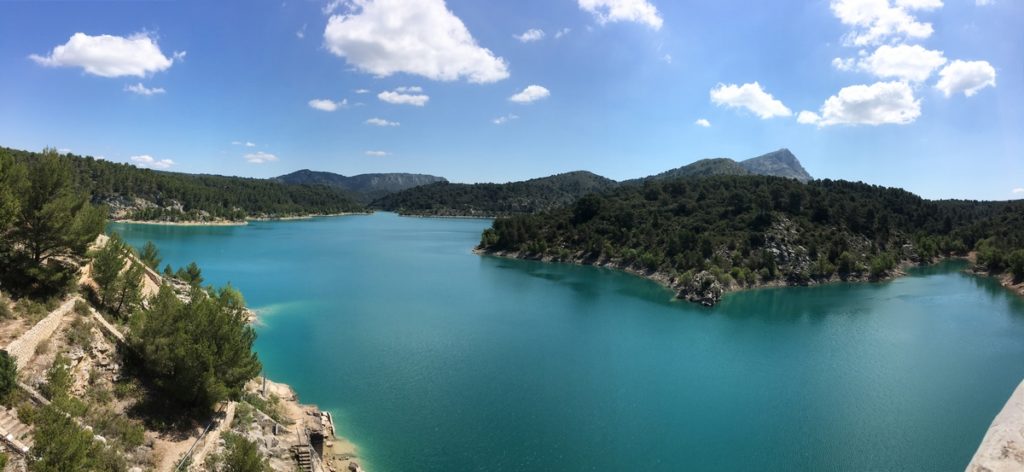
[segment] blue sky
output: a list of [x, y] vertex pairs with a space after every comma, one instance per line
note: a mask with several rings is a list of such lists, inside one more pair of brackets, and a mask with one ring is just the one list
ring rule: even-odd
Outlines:
[[233, 2], [150, 1], [0, 2], [0, 145], [35, 150], [48, 146], [122, 162], [177, 171], [267, 177], [307, 168], [347, 174], [400, 171], [430, 173], [463, 182], [519, 180], [583, 168], [618, 180], [648, 175], [707, 157], [746, 158], [783, 147], [791, 149], [814, 177], [856, 180], [904, 188], [929, 198], [1024, 199], [1024, 3], [1012, 0], [900, 0], [732, 1], [602, 0], [355, 0], [335, 2], [290, 0]]

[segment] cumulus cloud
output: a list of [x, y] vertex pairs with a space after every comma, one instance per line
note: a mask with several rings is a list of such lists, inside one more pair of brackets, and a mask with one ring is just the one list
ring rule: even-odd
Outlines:
[[426, 105], [430, 97], [421, 93], [422, 89], [418, 87], [400, 87], [392, 91], [386, 91], [378, 94], [378, 99], [388, 103], [402, 105], [409, 105], [421, 107]]
[[168, 169], [176, 163], [172, 160], [168, 159], [157, 159], [149, 155], [139, 155], [130, 157], [130, 160], [139, 166], [157, 169]]
[[537, 85], [529, 85], [522, 91], [508, 98], [509, 100], [518, 103], [529, 103], [546, 98], [550, 96], [550, 91], [544, 87]]
[[555, 39], [559, 39], [567, 35], [571, 32], [571, 28], [563, 28], [555, 33], [554, 37]]
[[711, 124], [708, 119], [701, 118], [695, 121], [695, 125], [706, 128], [711, 126]]
[[375, 118], [368, 119], [365, 123], [371, 125], [381, 127], [396, 127], [400, 126], [400, 122], [389, 121], [385, 119], [375, 117]]
[[103, 77], [113, 77], [132, 76], [143, 77], [170, 68], [176, 60], [180, 60], [185, 56], [185, 52], [176, 52], [170, 58], [164, 55], [157, 44], [156, 39], [144, 32], [127, 37], [108, 35], [92, 36], [79, 32], [71, 36], [67, 43], [55, 47], [48, 55], [42, 56], [34, 54], [28, 56], [38, 64], [49, 67], [80, 67], [87, 73]]
[[354, 92], [354, 93], [359, 94], [366, 94], [372, 92], [368, 89], [356, 89]]
[[251, 164], [262, 164], [279, 160], [277, 156], [273, 154], [261, 151], [257, 151], [257, 152], [246, 154], [243, 156], [246, 161]]
[[520, 118], [514, 114], [509, 114], [493, 119], [492, 122], [496, 125], [502, 125], [511, 121]]
[[379, 150], [370, 150], [365, 152], [366, 155], [372, 157], [384, 157], [390, 155], [388, 152]]
[[853, 58], [841, 58], [837, 57], [832, 60], [832, 66], [836, 69], [842, 71], [849, 71], [853, 69], [856, 64], [856, 60]]
[[126, 85], [124, 89], [126, 91], [140, 95], [149, 96], [166, 93], [166, 89], [158, 87], [149, 88], [145, 87], [141, 82], [136, 84]]
[[308, 105], [312, 108], [327, 112], [332, 112], [337, 110], [340, 108], [345, 108], [348, 104], [346, 99], [339, 101], [335, 101], [328, 99], [313, 99], [308, 102]]
[[897, 0], [895, 5], [888, 0], [832, 0], [830, 6], [835, 16], [843, 23], [854, 28], [844, 40], [850, 45], [865, 46], [884, 43], [890, 40], [921, 39], [930, 37], [933, 32], [932, 24], [919, 21], [911, 12], [917, 10], [931, 10], [939, 8], [943, 5], [941, 0]]
[[711, 101], [717, 105], [732, 108], [744, 108], [754, 113], [762, 119], [784, 116], [789, 116], [793, 113], [781, 101], [776, 99], [770, 94], [764, 91], [758, 82], [740, 85], [730, 84], [720, 84], [710, 91]]
[[601, 24], [624, 21], [644, 24], [655, 30], [660, 30], [663, 24], [663, 20], [655, 6], [646, 0], [578, 0], [578, 4], [581, 9], [594, 15]]
[[942, 51], [929, 50], [917, 45], [899, 45], [895, 46], [883, 45], [878, 48], [870, 55], [858, 61], [858, 69], [868, 72], [880, 78], [894, 78], [914, 82], [923, 82], [931, 76], [933, 71], [944, 65], [947, 61]]
[[895, 82], [880, 82], [869, 85], [856, 85], [843, 88], [835, 95], [826, 100], [819, 113], [804, 111], [797, 116], [798, 122], [805, 124], [815, 124], [821, 127], [836, 125], [855, 125], [910, 124], [920, 116], [920, 100], [914, 98], [913, 91], [908, 82]]
[[969, 61], [955, 60], [939, 72], [940, 80], [936, 83], [935, 88], [943, 92], [947, 98], [962, 92], [965, 96], [970, 97], [974, 95], [984, 88], [996, 86], [996, 72], [993, 66], [986, 61]]
[[328, 51], [347, 60], [349, 64], [362, 71], [383, 77], [398, 73], [416, 74], [433, 80], [450, 81], [464, 79], [476, 83], [489, 83], [503, 80], [509, 76], [507, 63], [488, 49], [479, 46], [462, 21], [447, 8], [444, 0], [351, 0], [343, 3], [348, 7], [348, 13], [331, 15], [324, 32], [324, 43]]
[[545, 32], [540, 29], [530, 29], [519, 35], [513, 35], [516, 39], [523, 43], [539, 41], [545, 37]]

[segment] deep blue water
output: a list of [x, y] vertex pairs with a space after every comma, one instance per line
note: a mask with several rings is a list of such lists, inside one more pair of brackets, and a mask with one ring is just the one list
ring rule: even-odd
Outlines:
[[242, 227], [179, 227], [112, 225], [135, 246], [152, 239], [173, 266], [198, 261], [208, 282], [235, 284], [263, 317], [256, 346], [269, 377], [294, 385], [302, 399], [332, 411], [373, 471], [796, 470], [963, 470], [996, 413], [1024, 376], [1024, 302], [990, 280], [961, 274], [954, 263], [933, 267], [888, 283], [760, 290], [730, 295], [714, 310], [672, 301], [670, 292], [651, 282], [610, 270], [474, 256], [470, 251], [489, 221], [407, 218], [378, 214], [288, 222], [261, 222]]

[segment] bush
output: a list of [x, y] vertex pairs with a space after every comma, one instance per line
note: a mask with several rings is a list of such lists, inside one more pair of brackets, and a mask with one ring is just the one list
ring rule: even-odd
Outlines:
[[223, 465], [220, 470], [223, 472], [262, 472], [271, 470], [268, 463], [260, 453], [256, 444], [235, 433], [228, 432], [222, 436], [225, 442], [225, 450], [223, 458]]
[[0, 402], [7, 404], [10, 396], [17, 386], [17, 365], [16, 360], [5, 351], [0, 351]]
[[81, 316], [85, 317], [91, 315], [91, 311], [88, 302], [81, 300], [77, 300], [74, 305], [74, 311]]
[[67, 340], [71, 345], [80, 347], [85, 350], [89, 350], [92, 346], [92, 339], [93, 341], [92, 330], [93, 324], [82, 318], [74, 318], [70, 324], [67, 333]]
[[28, 464], [28, 469], [33, 472], [76, 472], [99, 471], [124, 471], [126, 467], [125, 461], [113, 451], [94, 439], [93, 433], [82, 428], [70, 417], [49, 405], [39, 410], [34, 419], [35, 430], [33, 434], [34, 446]]
[[50, 339], [44, 339], [36, 346], [35, 351], [35, 355], [43, 355], [49, 352], [50, 347], [51, 343]]

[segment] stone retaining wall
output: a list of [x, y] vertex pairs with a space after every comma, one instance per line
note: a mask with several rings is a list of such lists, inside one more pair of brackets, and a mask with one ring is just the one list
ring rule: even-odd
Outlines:
[[36, 349], [40, 343], [51, 338], [67, 314], [71, 312], [76, 301], [81, 300], [78, 296], [63, 303], [63, 304], [40, 321], [28, 331], [7, 345], [6, 352], [16, 358], [19, 371], [25, 367], [35, 354]]

